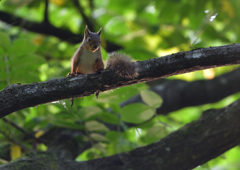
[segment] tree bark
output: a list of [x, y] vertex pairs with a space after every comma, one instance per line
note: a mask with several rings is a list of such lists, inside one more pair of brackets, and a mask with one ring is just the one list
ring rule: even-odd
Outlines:
[[188, 124], [176, 131], [159, 141], [144, 147], [138, 148], [127, 153], [122, 153], [115, 155], [98, 159], [82, 162], [58, 160], [55, 156], [49, 153], [36, 153], [19, 159], [18, 161], [0, 166], [0, 170], [15, 170], [23, 168], [27, 170], [33, 167], [41, 169], [76, 170], [95, 170], [102, 169], [109, 170], [116, 169], [114, 170], [136, 169], [136, 170], [143, 169], [153, 170], [157, 169], [162, 170], [185, 170], [194, 168], [220, 155], [226, 151], [240, 143], [240, 135], [239, 137], [240, 129], [240, 99], [232, 104], [222, 109], [215, 110], [213, 109], [203, 112], [202, 116], [198, 119]]
[[240, 44], [232, 44], [234, 45], [229, 45], [217, 47], [212, 47], [204, 49], [197, 49], [186, 52], [181, 52], [163, 57], [159, 58], [156, 58], [134, 63], [138, 73], [138, 78], [130, 79], [118, 76], [114, 70], [106, 70], [99, 74], [91, 74], [69, 78], [61, 78], [38, 83], [24, 84], [26, 85], [12, 84], [0, 92], [0, 118], [1, 118], [15, 111], [53, 101], [65, 99], [73, 97], [84, 97], [95, 93], [117, 88], [124, 86], [150, 81], [157, 79], [179, 74], [200, 70], [217, 67], [238, 64], [240, 64]]

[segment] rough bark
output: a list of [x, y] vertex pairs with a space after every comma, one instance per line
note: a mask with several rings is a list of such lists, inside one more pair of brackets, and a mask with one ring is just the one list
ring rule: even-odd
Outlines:
[[122, 153], [108, 157], [82, 162], [58, 160], [54, 155], [45, 153], [32, 154], [27, 157], [20, 158], [18, 161], [0, 166], [0, 170], [14, 170], [23, 169], [27, 170], [33, 168], [45, 169], [72, 170], [86, 170], [90, 169], [93, 170], [102, 169], [109, 170], [116, 169], [114, 170], [136, 169], [136, 170], [143, 169], [153, 170], [157, 169], [162, 170], [182, 170], [191, 169], [208, 161], [220, 155], [226, 151], [240, 143], [240, 135], [239, 137], [240, 129], [240, 99], [225, 108], [216, 110], [212, 109], [204, 112], [200, 118], [188, 124], [159, 141], [150, 145], [133, 150], [127, 153]]
[[238, 64], [240, 63], [240, 44], [232, 44], [234, 45], [229, 45], [217, 47], [212, 47], [204, 49], [198, 49], [185, 52], [181, 52], [163, 57], [151, 59], [139, 62], [135, 62], [134, 64], [138, 71], [138, 77], [133, 79], [127, 79], [116, 74], [114, 70], [106, 70], [99, 74], [92, 74], [67, 78], [61, 78], [38, 83], [24, 84], [26, 85], [12, 84], [0, 92], [0, 118], [5, 116], [15, 111], [49, 102], [74, 97], [84, 97], [96, 93], [129, 85], [153, 80], [170, 76], [194, 71], [223, 66]]

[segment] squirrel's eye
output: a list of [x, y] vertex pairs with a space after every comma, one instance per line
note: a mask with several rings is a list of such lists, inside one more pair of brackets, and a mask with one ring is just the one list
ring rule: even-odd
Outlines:
[[101, 43], [101, 41], [98, 42]]
[[90, 42], [91, 38], [88, 38], [87, 41]]

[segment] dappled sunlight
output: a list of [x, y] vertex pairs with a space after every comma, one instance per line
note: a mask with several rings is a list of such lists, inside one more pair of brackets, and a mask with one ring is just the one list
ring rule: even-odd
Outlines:
[[[191, 165], [191, 169], [199, 170], [220, 169], [236, 170], [240, 166], [240, 147], [235, 147], [229, 150], [239, 138], [234, 141], [230, 138], [227, 144], [223, 144], [219, 147], [211, 145], [217, 153], [210, 158], [201, 158], [197, 156], [203, 154], [212, 155], [212, 150], [207, 149], [202, 152], [188, 149], [193, 146], [201, 146], [205, 141], [210, 142], [218, 135], [224, 140], [226, 135], [238, 130], [238, 125], [224, 126], [228, 119], [223, 119], [219, 128], [214, 128], [221, 118], [213, 113], [218, 113], [219, 109], [228, 111], [240, 97], [238, 86], [240, 76], [238, 70], [240, 65], [232, 65], [240, 62], [232, 47], [238, 49], [240, 44], [215, 48], [214, 46], [228, 45], [240, 42], [239, 29], [239, 2], [227, 0], [213, 1], [141, 1], [119, 0], [48, 0], [44, 1], [24, 0], [0, 0], [0, 88], [2, 95], [7, 91], [9, 95], [1, 98], [0, 103], [9, 102], [3, 107], [14, 111], [0, 119], [0, 167], [4, 164], [13, 166], [20, 165], [17, 161], [10, 162], [18, 157], [33, 164], [36, 159], [33, 155], [49, 153], [54, 153], [54, 159], [48, 159], [46, 165], [60, 166], [59, 161], [72, 162], [80, 167], [88, 166], [95, 166], [98, 158], [102, 159], [101, 164], [97, 164], [98, 169], [111, 168], [110, 164], [127, 169], [133, 169], [140, 165], [147, 165], [151, 170], [169, 163], [163, 159], [171, 160], [169, 166], [175, 166], [174, 162], [188, 157], [195, 160], [187, 160], [185, 164]], [[126, 77], [116, 78], [117, 69], [106, 68], [106, 64], [110, 53], [117, 52], [126, 54], [139, 72], [138, 77], [130, 78]], [[97, 72], [93, 75], [87, 75], [75, 77], [65, 77], [71, 70], [71, 58], [82, 43], [81, 50], [76, 56], [78, 67], [83, 55], [87, 62], [81, 63], [85, 65], [91, 59], [90, 68]], [[94, 39], [102, 53], [89, 53], [85, 45], [93, 42]], [[87, 37], [84, 31], [86, 24], [91, 32], [95, 32], [102, 28], [101, 36], [96, 37]], [[96, 69], [96, 64], [102, 56], [106, 71]], [[209, 138], [203, 138], [197, 131], [205, 127], [202, 136], [207, 134]], [[187, 153], [179, 153], [176, 160], [175, 153], [185, 147]], [[179, 74], [157, 80], [160, 76]], [[49, 82], [53, 82], [54, 87], [44, 86]], [[167, 139], [172, 139], [173, 143], [164, 143]], [[213, 123], [205, 126], [201, 126], [208, 121]], [[181, 58], [185, 58], [176, 65], [176, 61]], [[30, 153], [35, 153], [28, 157], [21, 157]], [[115, 155], [114, 161], [107, 157]], [[61, 85], [54, 80], [63, 80]], [[156, 146], [160, 148], [158, 153], [155, 149]], [[209, 51], [215, 54], [209, 57]], [[175, 65], [179, 72], [174, 71]], [[170, 60], [173, 64], [167, 66]], [[52, 99], [44, 100], [46, 96]], [[221, 133], [220, 128], [226, 128]], [[39, 157], [40, 163], [44, 157]], [[132, 162], [137, 157], [138, 162]], [[197, 159], [198, 165], [193, 164]], [[204, 93], [198, 89], [205, 89]], [[180, 52], [180, 55], [171, 55]], [[208, 119], [213, 114], [212, 120]], [[144, 154], [139, 154], [142, 149]], [[72, 106], [71, 96], [74, 102]], [[159, 157], [160, 152], [164, 153]]]
[[178, 52], [181, 50], [177, 47], [171, 47], [173, 48], [165, 49], [166, 50], [161, 49], [157, 50], [157, 55], [159, 56], [163, 56], [173, 54]]
[[213, 70], [212, 68], [210, 69], [203, 70], [203, 74], [206, 79], [213, 79], [215, 76], [214, 68]]

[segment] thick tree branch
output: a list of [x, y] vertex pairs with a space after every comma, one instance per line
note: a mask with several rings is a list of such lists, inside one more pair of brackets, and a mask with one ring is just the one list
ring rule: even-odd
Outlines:
[[67, 78], [61, 78], [38, 83], [34, 83], [22, 85], [16, 84], [10, 85], [0, 92], [0, 118], [5, 116], [15, 111], [25, 108], [53, 101], [74, 97], [82, 97], [91, 95], [98, 91], [102, 92], [107, 90], [138, 83], [149, 81], [174, 75], [210, 68], [231, 65], [236, 64], [240, 64], [240, 44], [235, 44], [233, 45], [229, 45], [217, 47], [212, 47], [204, 49], [198, 49], [186, 52], [181, 52], [163, 57], [134, 63], [134, 64], [138, 70], [139, 76], [134, 79], [128, 79], [120, 77], [112, 70], [106, 70], [99, 74], [92, 74]]
[[[161, 96], [163, 100], [161, 107], [157, 109], [157, 114], [167, 114], [170, 112], [178, 110], [185, 107], [196, 106], [204, 104], [213, 103], [218, 101], [228, 96], [240, 91], [240, 68], [230, 72], [222, 75], [215, 78], [211, 80], [201, 80], [190, 82], [185, 81], [181, 80], [171, 80], [163, 82], [151, 87], [150, 91], [151, 90], [155, 92]], [[137, 95], [122, 103], [121, 102], [121, 107], [133, 103], [139, 102], [143, 102], [140, 95]], [[158, 81], [160, 80], [155, 80]]]
[[[136, 149], [127, 153], [123, 153], [108, 157], [83, 162], [65, 161], [61, 161], [51, 154], [43, 154], [48, 157], [46, 160], [45, 156], [35, 154], [12, 163], [0, 166], [1, 170], [10, 169], [14, 166], [36, 167], [36, 166], [42, 169], [51, 169], [52, 165], [58, 166], [59, 170], [66, 169], [70, 170], [74, 169], [75, 170], [79, 169], [84, 170], [93, 169], [91, 170], [100, 169], [110, 170], [115, 169], [115, 170], [136, 169], [144, 169], [153, 170], [157, 169], [162, 170], [182, 170], [191, 169], [208, 161], [220, 155], [231, 148], [238, 145], [240, 142], [240, 135], [239, 137], [240, 129], [240, 99], [225, 108], [217, 110], [211, 110], [205, 111], [199, 119], [190, 123], [159, 141], [147, 146]], [[46, 162], [43, 164], [39, 164], [39, 162]], [[25, 162], [25, 164], [21, 163]]]
[[[14, 22], [14, 26], [20, 26], [25, 29], [29, 31], [30, 31], [43, 34], [50, 35], [57, 37], [62, 40], [75, 44], [80, 43], [83, 38], [83, 35], [75, 34], [67, 30], [61, 29], [54, 26], [49, 23], [46, 24], [45, 22], [39, 23], [32, 21], [27, 20], [17, 16], [1, 11], [0, 12], [0, 20], [5, 22], [9, 24], [13, 24]], [[116, 51], [122, 48], [121, 46], [114, 44], [108, 41], [106, 41], [107, 45], [106, 46], [106, 51], [111, 52]], [[24, 21], [24, 24], [22, 24], [22, 21]]]

